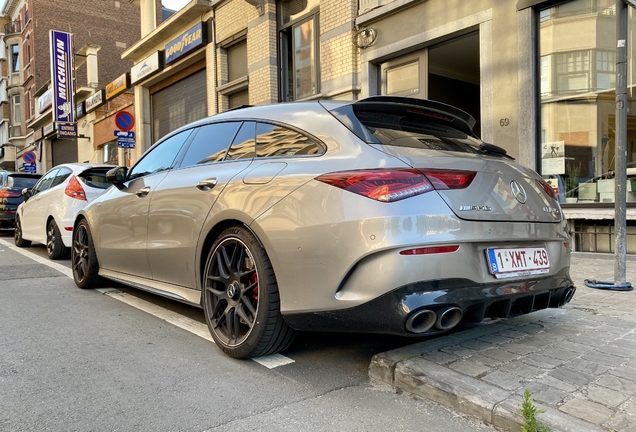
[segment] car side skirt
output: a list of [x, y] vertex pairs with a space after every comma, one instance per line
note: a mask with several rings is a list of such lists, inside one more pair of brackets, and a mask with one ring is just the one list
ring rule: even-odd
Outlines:
[[191, 305], [201, 307], [201, 291], [186, 288], [179, 286], [151, 280], [144, 278], [133, 276], [127, 274], [105, 269], [100, 269], [99, 275], [103, 277], [128, 286], [155, 294]]

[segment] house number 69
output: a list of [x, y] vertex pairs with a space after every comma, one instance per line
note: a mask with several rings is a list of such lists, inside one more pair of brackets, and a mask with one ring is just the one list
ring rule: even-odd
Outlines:
[[505, 127], [509, 125], [510, 122], [508, 118], [504, 118], [500, 119], [500, 125], [501, 127]]

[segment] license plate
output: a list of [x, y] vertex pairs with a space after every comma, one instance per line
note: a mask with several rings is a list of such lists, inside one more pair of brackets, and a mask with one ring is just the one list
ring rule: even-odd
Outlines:
[[497, 278], [506, 278], [548, 273], [550, 268], [549, 258], [545, 247], [523, 247], [521, 248], [493, 248], [487, 249], [488, 262], [490, 273]]

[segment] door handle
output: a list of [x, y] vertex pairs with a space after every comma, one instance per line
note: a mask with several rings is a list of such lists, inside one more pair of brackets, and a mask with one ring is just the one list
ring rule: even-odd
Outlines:
[[207, 191], [213, 188], [217, 183], [217, 179], [215, 178], [210, 178], [212, 179], [208, 179], [200, 181], [196, 186], [199, 190], [206, 191]]
[[135, 192], [135, 194], [139, 197], [145, 197], [150, 191], [150, 187], [148, 186], [145, 187], [140, 189]]

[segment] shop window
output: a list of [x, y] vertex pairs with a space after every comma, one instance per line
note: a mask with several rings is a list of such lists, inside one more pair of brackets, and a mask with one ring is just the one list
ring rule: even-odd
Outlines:
[[[560, 202], [577, 203], [614, 202], [615, 138], [615, 72], [616, 28], [614, 2], [606, 0], [573, 0], [539, 11], [540, 75], [540, 92], [541, 104], [539, 153], [541, 158], [539, 170], [558, 192]], [[627, 175], [628, 179], [627, 202], [636, 202], [636, 187], [631, 188], [633, 178], [636, 182], [636, 111], [631, 108], [628, 112], [627, 131]], [[627, 76], [629, 89], [636, 84], [636, 76], [631, 73]], [[631, 11], [628, 26], [633, 29], [636, 25], [636, 15]], [[630, 55], [628, 70], [636, 70], [636, 60]], [[636, 100], [632, 93], [628, 93], [628, 107], [633, 106]], [[581, 40], [592, 41], [584, 50], [580, 50]], [[590, 34], [604, 36], [589, 39]], [[572, 16], [586, 16], [580, 19], [572, 19]], [[566, 33], [568, 37], [554, 37]]]
[[11, 45], [11, 51], [12, 55], [11, 59], [12, 63], [11, 62], [12, 66], [11, 72], [15, 73], [20, 71], [19, 54], [19, 47], [16, 43], [15, 45]]
[[412, 96], [420, 92], [419, 79], [419, 61], [415, 61], [410, 63], [386, 69], [386, 95], [403, 96]]
[[319, 93], [319, 61], [318, 56], [319, 48], [319, 27], [318, 23], [319, 5], [318, 0], [284, 0], [279, 3], [279, 35], [281, 58], [281, 99], [285, 101], [301, 100]]
[[103, 164], [119, 165], [118, 160], [118, 149], [117, 145], [115, 141], [103, 145], [102, 149], [103, 153]]

